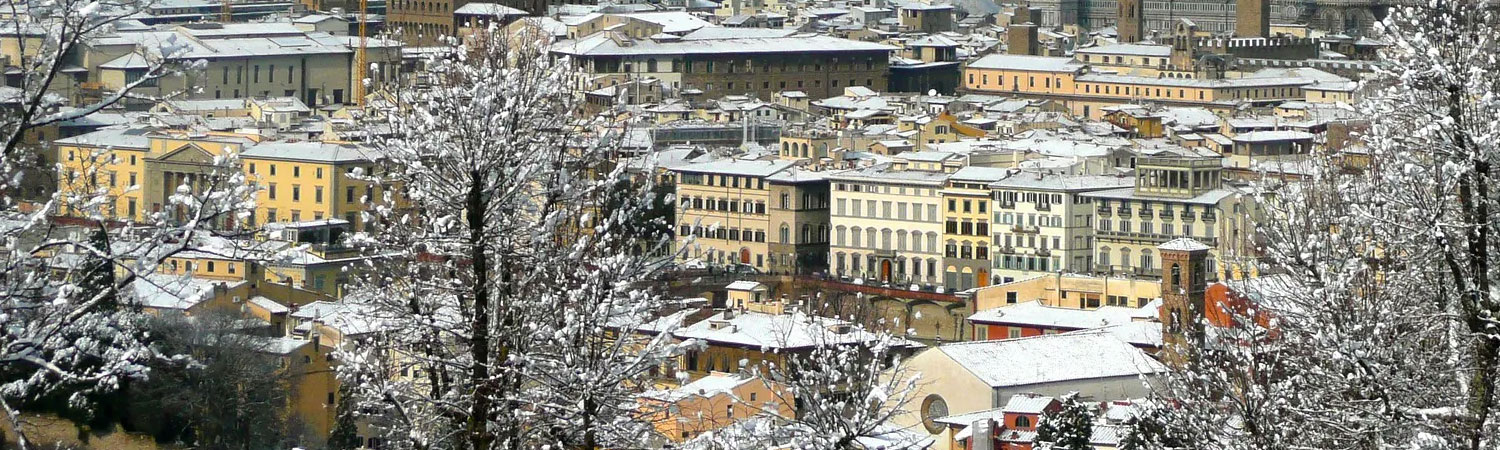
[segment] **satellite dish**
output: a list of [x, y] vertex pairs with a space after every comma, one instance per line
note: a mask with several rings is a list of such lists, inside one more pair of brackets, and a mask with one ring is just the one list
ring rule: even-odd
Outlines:
[[927, 95], [930, 96], [935, 96], [937, 95], [937, 91], [934, 89], [930, 89], [927, 91]]

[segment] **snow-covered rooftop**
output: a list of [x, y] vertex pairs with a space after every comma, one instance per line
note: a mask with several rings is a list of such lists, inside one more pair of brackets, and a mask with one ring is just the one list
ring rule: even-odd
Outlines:
[[1039, 301], [1034, 300], [980, 311], [968, 317], [969, 321], [977, 323], [1023, 325], [1051, 329], [1080, 330], [1116, 325], [1132, 322], [1141, 308], [1155, 310], [1158, 304], [1149, 304], [1140, 308], [1133, 308], [1117, 306], [1105, 306], [1095, 309], [1078, 309], [1045, 305]]
[[1116, 377], [1127, 377], [1165, 372], [1166, 367], [1135, 347], [1107, 333], [1090, 332], [1057, 334], [1015, 339], [947, 344], [936, 348], [991, 387], [1007, 387], [1066, 381]]

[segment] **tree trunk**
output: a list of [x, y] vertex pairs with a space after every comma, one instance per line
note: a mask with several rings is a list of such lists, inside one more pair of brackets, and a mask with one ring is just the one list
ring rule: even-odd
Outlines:
[[1490, 294], [1488, 249], [1489, 239], [1490, 165], [1482, 148], [1477, 148], [1465, 131], [1466, 123], [1462, 106], [1466, 93], [1461, 86], [1451, 85], [1448, 89], [1448, 116], [1453, 121], [1455, 145], [1467, 156], [1472, 166], [1470, 172], [1460, 179], [1458, 195], [1464, 220], [1468, 262], [1467, 272], [1472, 286], [1459, 286], [1466, 298], [1461, 309], [1463, 321], [1477, 340], [1473, 347], [1474, 366], [1470, 381], [1467, 409], [1469, 446], [1470, 450], [1479, 450], [1485, 438], [1484, 429], [1494, 404], [1495, 372], [1500, 342], [1490, 335], [1489, 318], [1495, 313]]
[[484, 212], [487, 208], [487, 202], [482, 191], [484, 173], [473, 171], [469, 173], [471, 185], [466, 198], [466, 220], [469, 233], [469, 256], [473, 280], [473, 315], [470, 326], [471, 340], [471, 359], [470, 377], [475, 386], [471, 406], [467, 419], [466, 430], [471, 450], [489, 450], [494, 438], [487, 430], [487, 426], [492, 394], [489, 366], [490, 343], [489, 328], [490, 276], [486, 241]]

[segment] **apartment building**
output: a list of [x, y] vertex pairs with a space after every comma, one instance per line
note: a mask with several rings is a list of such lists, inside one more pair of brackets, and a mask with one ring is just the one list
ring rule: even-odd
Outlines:
[[942, 264], [944, 255], [941, 240], [944, 230], [943, 199], [942, 194], [950, 174], [941, 170], [927, 170], [886, 163], [829, 175], [833, 205], [831, 215], [834, 237], [830, 249], [830, 272], [837, 276], [904, 285], [943, 286]]
[[947, 4], [937, 4], [912, 2], [901, 6], [899, 12], [900, 23], [903, 29], [910, 32], [933, 34], [943, 32], [953, 31], [954, 25], [954, 6]]
[[775, 237], [768, 242], [769, 261], [768, 268], [772, 273], [787, 274], [808, 274], [827, 270], [828, 246], [832, 230], [829, 215], [830, 194], [825, 172], [814, 171], [801, 167], [792, 167], [767, 177], [770, 201], [769, 214], [770, 222], [776, 231]]
[[1091, 203], [1095, 212], [1095, 272], [1122, 273], [1145, 277], [1161, 277], [1160, 259], [1155, 247], [1177, 238], [1191, 238], [1212, 248], [1207, 255], [1207, 267], [1225, 268], [1222, 256], [1243, 256], [1250, 228], [1245, 204], [1235, 190], [1221, 183], [1222, 158], [1143, 157], [1137, 159], [1134, 186], [1081, 193]]
[[355, 145], [305, 141], [301, 142], [265, 142], [247, 149], [240, 155], [248, 178], [263, 188], [257, 195], [257, 209], [251, 226], [268, 223], [315, 221], [335, 218], [345, 220], [355, 230], [368, 230], [366, 218], [360, 214], [372, 205], [383, 202], [387, 194], [398, 195], [391, 186], [358, 179], [356, 174], [372, 175], [377, 172], [376, 157], [370, 149]]
[[[681, 257], [687, 260], [699, 260], [718, 265], [744, 264], [761, 271], [790, 270], [804, 266], [797, 255], [805, 255], [808, 250], [799, 246], [819, 246], [817, 235], [808, 236], [812, 242], [801, 242], [803, 225], [813, 229], [826, 223], [819, 223], [817, 188], [812, 187], [821, 181], [815, 176], [793, 169], [793, 162], [784, 160], [749, 160], [724, 159], [670, 168], [676, 178], [677, 217], [679, 245], [686, 247]], [[777, 209], [774, 223], [771, 209], [774, 205]], [[777, 243], [777, 252], [772, 251], [772, 242]], [[773, 181], [772, 176], [788, 172]], [[781, 233], [785, 226], [786, 236]]]
[[1110, 176], [1057, 174], [1037, 171], [1017, 172], [988, 185], [994, 202], [992, 219], [994, 224], [992, 266], [993, 284], [1003, 284], [1045, 272], [1091, 272], [1093, 268], [1094, 222], [1093, 199], [1082, 194], [1091, 192], [1128, 187], [1134, 183], [1133, 178]]
[[[289, 23], [224, 24], [212, 23], [194, 23], [163, 29], [124, 30], [101, 36], [86, 43], [77, 56], [79, 65], [88, 71], [90, 81], [105, 92], [117, 90], [144, 77], [150, 69], [163, 44], [171, 42], [183, 49], [170, 55], [170, 62], [203, 62], [203, 68], [144, 82], [136, 92], [162, 96], [178, 93], [190, 99], [210, 99], [256, 97], [294, 97], [313, 107], [351, 102], [354, 82], [352, 38], [319, 32], [306, 32]], [[401, 61], [400, 43], [383, 39], [367, 39], [367, 61], [379, 69], [367, 74], [378, 83], [397, 80]]]
[[550, 50], [555, 54], [571, 56], [587, 75], [584, 90], [600, 89], [617, 80], [652, 78], [660, 80], [667, 91], [700, 94], [705, 98], [717, 98], [728, 95], [747, 95], [770, 100], [775, 92], [791, 90], [801, 91], [814, 98], [826, 98], [842, 93], [844, 87], [863, 86], [880, 92], [887, 88], [889, 54], [895, 47], [875, 43], [842, 39], [824, 35], [795, 35], [786, 31], [745, 28], [705, 28], [682, 36], [664, 34], [641, 38], [614, 31], [605, 31], [554, 44]]
[[102, 191], [107, 198], [98, 214], [109, 220], [144, 221], [148, 214], [164, 212], [186, 221], [186, 210], [173, 209], [169, 198], [185, 185], [196, 194], [219, 188], [213, 184], [227, 178], [226, 169], [215, 165], [214, 158], [228, 154], [238, 154], [240, 168], [248, 181], [258, 187], [255, 210], [244, 223], [235, 223], [233, 218], [225, 217], [222, 227], [251, 227], [274, 222], [295, 222], [342, 218], [357, 230], [369, 229], [361, 213], [376, 204], [401, 202], [401, 196], [392, 187], [357, 179], [351, 174], [377, 174], [377, 159], [369, 149], [349, 144], [271, 141], [260, 135], [122, 126], [55, 141], [55, 155], [60, 164], [57, 187], [63, 198], [57, 213], [67, 216], [87, 216], [91, 212], [72, 202], [89, 198], [75, 193]]
[[1091, 119], [1101, 119], [1105, 107], [1126, 103], [1149, 101], [1166, 105], [1203, 107], [1215, 111], [1230, 111], [1242, 104], [1263, 105], [1306, 98], [1302, 87], [1315, 83], [1311, 79], [1268, 72], [1264, 77], [1251, 74], [1241, 78], [1181, 78], [1142, 76], [1093, 71], [1089, 65], [1068, 57], [1055, 57], [995, 54], [983, 57], [968, 64], [964, 71], [964, 89], [972, 93], [1009, 95], [1056, 100], [1064, 103], [1072, 114]]
[[992, 222], [989, 184], [1004, 178], [1008, 175], [1008, 169], [969, 166], [959, 169], [950, 176], [942, 193], [944, 224], [943, 240], [944, 250], [944, 285], [956, 292], [989, 285], [991, 268], [990, 259], [991, 244], [990, 226]]

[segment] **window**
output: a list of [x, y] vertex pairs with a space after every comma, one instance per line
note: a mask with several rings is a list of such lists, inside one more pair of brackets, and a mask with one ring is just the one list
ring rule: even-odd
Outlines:
[[300, 166], [294, 166], [293, 171], [293, 177], [300, 177]]
[[268, 198], [272, 200], [276, 200], [276, 183], [271, 183], [268, 187], [267, 194], [268, 192]]
[[315, 203], [323, 203], [323, 187], [318, 185], [315, 189]]
[[292, 201], [300, 201], [300, 185], [294, 185], [292, 191]]

